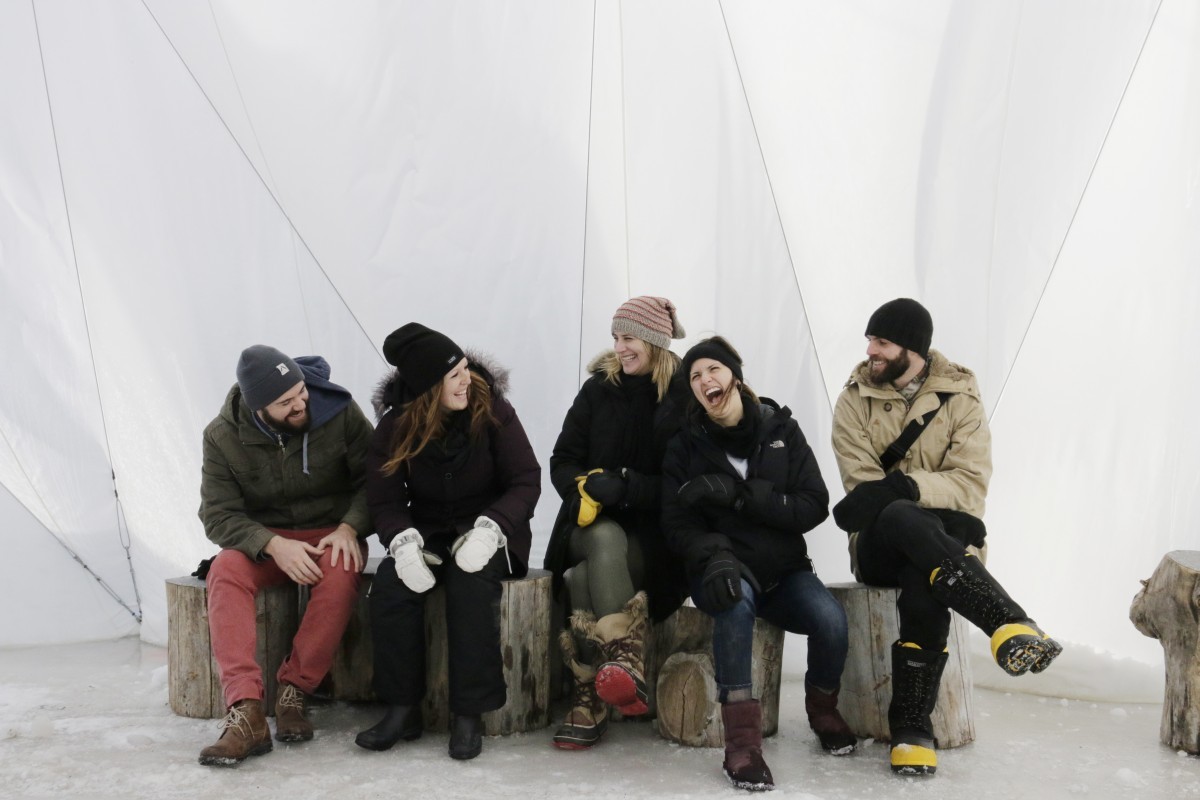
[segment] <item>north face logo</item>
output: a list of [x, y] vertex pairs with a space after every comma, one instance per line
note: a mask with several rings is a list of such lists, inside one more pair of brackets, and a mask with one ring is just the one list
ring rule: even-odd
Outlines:
[[785, 447], [784, 441], [780, 440], [775, 440], [769, 444], [769, 448], [781, 448]]
[[280, 375], [284, 375], [288, 374], [289, 370], [287, 366], [283, 363], [279, 363], [276, 367], [280, 374]]

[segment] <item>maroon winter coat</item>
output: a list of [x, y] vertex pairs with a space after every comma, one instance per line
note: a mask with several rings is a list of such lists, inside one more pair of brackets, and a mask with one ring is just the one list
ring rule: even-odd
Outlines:
[[410, 527], [415, 528], [427, 542], [436, 535], [457, 535], [471, 529], [480, 514], [494, 520], [505, 533], [514, 576], [523, 576], [527, 571], [532, 537], [530, 523], [541, 490], [540, 467], [516, 412], [504, 397], [508, 372], [484, 367], [468, 352], [470, 370], [486, 378], [492, 391], [492, 412], [499, 424], [447, 461], [428, 448], [391, 476], [384, 476], [380, 468], [390, 457], [390, 444], [397, 411], [388, 407], [393, 390], [394, 372], [383, 379], [373, 399], [377, 415], [382, 415], [373, 435], [367, 458], [366, 492], [369, 509], [381, 543], [386, 547], [395, 535]]

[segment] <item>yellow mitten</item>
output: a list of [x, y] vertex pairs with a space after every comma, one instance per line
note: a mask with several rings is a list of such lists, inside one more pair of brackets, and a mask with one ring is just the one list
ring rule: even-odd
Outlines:
[[596, 501], [585, 491], [584, 486], [588, 475], [604, 471], [601, 469], [594, 469], [584, 475], [576, 476], [577, 488], [581, 498], [576, 524], [580, 527], [585, 527], [593, 523], [601, 510], [602, 505]]

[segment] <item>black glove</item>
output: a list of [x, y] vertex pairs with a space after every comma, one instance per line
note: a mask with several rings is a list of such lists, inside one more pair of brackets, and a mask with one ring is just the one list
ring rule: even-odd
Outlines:
[[728, 551], [722, 551], [715, 554], [706, 564], [702, 576], [700, 590], [701, 609], [709, 613], [720, 613], [732, 608], [742, 598], [740, 562]]
[[862, 482], [833, 507], [832, 514], [838, 527], [849, 533], [865, 530], [873, 523], [881, 511], [890, 503], [909, 498], [900, 494], [886, 479]]
[[913, 479], [899, 470], [895, 470], [885, 476], [881, 483], [890, 487], [903, 499], [914, 501], [919, 500], [919, 488], [914, 479]]
[[744, 501], [739, 490], [739, 485], [732, 477], [722, 474], [711, 473], [698, 476], [681, 486], [676, 495], [682, 505], [689, 508], [699, 503], [703, 503], [715, 506], [732, 508], [736, 511], [740, 509]]
[[626, 480], [619, 472], [607, 470], [589, 473], [583, 487], [591, 497], [602, 505], [616, 507], [624, 499], [627, 488]]

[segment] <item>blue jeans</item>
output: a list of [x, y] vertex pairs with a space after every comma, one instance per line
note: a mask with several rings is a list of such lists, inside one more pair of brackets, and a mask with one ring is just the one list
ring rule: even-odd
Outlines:
[[808, 571], [798, 571], [786, 575], [770, 590], [758, 595], [747, 580], [741, 580], [742, 598], [731, 609], [716, 613], [705, 607], [700, 599], [699, 580], [692, 580], [692, 597], [698, 608], [714, 618], [713, 661], [722, 703], [732, 690], [751, 688], [753, 631], [755, 618], [759, 616], [787, 631], [809, 636], [806, 681], [828, 691], [838, 689], [848, 650], [848, 627], [845, 611], [816, 574]]

